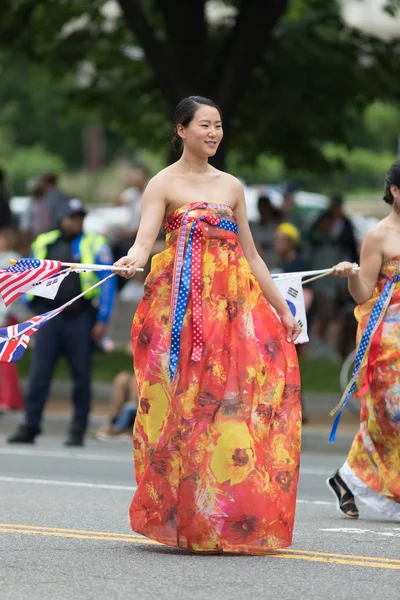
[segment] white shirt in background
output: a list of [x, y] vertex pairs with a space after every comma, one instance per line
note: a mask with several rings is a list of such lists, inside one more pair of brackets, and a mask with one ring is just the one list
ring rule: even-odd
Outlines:
[[141, 212], [141, 205], [142, 195], [139, 190], [135, 187], [130, 187], [125, 190], [121, 193], [121, 197], [124, 201], [124, 205], [129, 208], [131, 217], [130, 226], [135, 232], [139, 227]]

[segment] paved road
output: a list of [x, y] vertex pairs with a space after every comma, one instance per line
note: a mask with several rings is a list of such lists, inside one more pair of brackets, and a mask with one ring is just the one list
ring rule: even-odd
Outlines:
[[127, 510], [134, 487], [130, 443], [89, 441], [85, 449], [73, 451], [62, 448], [60, 436], [44, 437], [38, 446], [27, 448], [6, 446], [5, 435], [0, 435], [0, 575], [2, 600], [92, 600], [134, 598], [138, 600], [177, 600], [184, 599], [199, 600], [318, 599], [395, 598], [398, 593], [400, 572], [400, 523], [387, 522], [361, 506], [362, 518], [357, 522], [347, 520], [336, 513], [332, 498], [324, 485], [325, 476], [343, 461], [344, 455], [303, 453], [294, 543], [289, 551], [266, 557], [224, 556], [199, 556], [161, 546], [129, 532]]

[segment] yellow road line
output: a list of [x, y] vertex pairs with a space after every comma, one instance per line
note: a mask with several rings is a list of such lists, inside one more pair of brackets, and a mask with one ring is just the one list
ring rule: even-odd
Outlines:
[[383, 558], [375, 557], [354, 555], [334, 553], [329, 553], [316, 551], [302, 550], [298, 550], [289, 548], [280, 550], [280, 552], [295, 554], [310, 554], [314, 555], [330, 557], [332, 556], [342, 558], [356, 559], [376, 561], [391, 562], [400, 566], [400, 559]]
[[391, 569], [396, 570], [400, 570], [400, 564], [396, 564], [390, 563], [366, 561], [354, 560], [349, 560], [337, 558], [333, 555], [331, 557], [327, 557], [317, 556], [310, 553], [310, 555], [302, 555], [286, 553], [280, 554], [271, 554], [271, 557], [283, 559], [287, 558], [297, 560], [303, 560], [308, 561], [329, 563], [338, 564], [358, 566], [380, 568]]
[[96, 535], [108, 535], [131, 538], [136, 534], [115, 533], [111, 532], [95, 531], [86, 530], [58, 528], [43, 526], [35, 526], [25, 525], [10, 523], [0, 523], [0, 528], [7, 527], [23, 529], [41, 530], [48, 531], [53, 531], [73, 533], [80, 533]]
[[[136, 534], [125, 534], [109, 532], [34, 526], [4, 523], [0, 524], [0, 533], [9, 533], [79, 539], [126, 542], [138, 544], [162, 545], [157, 542], [143, 537]], [[400, 569], [400, 560], [394, 559], [322, 552], [307, 550], [284, 549], [267, 553], [270, 558], [289, 559], [358, 566], [377, 568], [393, 569], [395, 570]]]
[[102, 536], [100, 535], [85, 535], [63, 532], [37, 530], [33, 530], [13, 528], [6, 528], [0, 527], [0, 533], [16, 533], [28, 535], [37, 535], [54, 537], [95, 540], [112, 541], [118, 541], [134, 543], [139, 543], [161, 545], [157, 542], [144, 538], [135, 537], [133, 536], [129, 539], [115, 535]]

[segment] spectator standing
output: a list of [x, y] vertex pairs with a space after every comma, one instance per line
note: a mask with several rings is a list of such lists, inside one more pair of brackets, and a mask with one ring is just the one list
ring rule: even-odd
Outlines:
[[[20, 410], [23, 406], [23, 401], [22, 394], [19, 382], [17, 367], [16, 363], [0, 362], [0, 410]], [[0, 269], [8, 268], [12, 259], [19, 258], [17, 236], [17, 232], [11, 229], [0, 230]], [[23, 319], [23, 306], [19, 300], [14, 301], [9, 307], [6, 307], [0, 298], [0, 327], [5, 327], [14, 325]]]
[[[274, 247], [277, 258], [277, 265], [273, 272], [278, 273], [290, 273], [295, 272], [306, 271], [310, 268], [304, 257], [301, 249], [302, 243], [300, 231], [293, 225], [285, 222], [278, 225], [274, 239]], [[305, 308], [308, 320], [309, 313], [313, 300], [313, 293], [308, 284], [303, 289]], [[305, 425], [308, 421], [304, 405], [303, 394], [302, 397], [302, 421]], [[298, 355], [301, 355], [303, 346], [299, 345], [296, 348]]]
[[[355, 324], [352, 314], [355, 306], [349, 295], [344, 280], [337, 278], [329, 277], [313, 282], [313, 288], [315, 299], [314, 309], [315, 329], [317, 337], [315, 341], [315, 349], [318, 354], [324, 353], [333, 354], [338, 348], [343, 359], [347, 355], [354, 336]], [[353, 227], [349, 218], [345, 216], [343, 209], [343, 198], [339, 195], [334, 195], [331, 200], [330, 207], [312, 224], [308, 237], [308, 256], [311, 269], [323, 269], [343, 261], [358, 262], [358, 249]], [[328, 339], [332, 325], [334, 330], [332, 340]], [[338, 326], [343, 320], [347, 323], [348, 327]]]
[[274, 251], [273, 247], [274, 243], [274, 237], [277, 225], [279, 224], [282, 218], [282, 213], [272, 205], [270, 198], [266, 195], [260, 195], [258, 202], [259, 222], [250, 224], [251, 231], [257, 248], [264, 261], [270, 269], [274, 267]]
[[58, 216], [63, 205], [71, 198], [58, 187], [58, 176], [52, 172], [45, 172], [40, 176], [35, 189], [34, 205], [32, 227], [32, 232], [35, 237], [40, 234], [56, 229], [58, 226]]
[[[25, 423], [19, 426], [15, 434], [8, 438], [8, 443], [34, 443], [35, 439], [41, 432], [42, 416], [54, 370], [60, 356], [65, 356], [72, 372], [73, 384], [73, 416], [65, 446], [82, 446], [88, 423], [91, 395], [92, 356], [95, 342], [99, 344], [105, 337], [112, 310], [116, 286], [114, 277], [101, 286], [89, 292], [47, 323], [36, 333], [28, 389], [25, 401]], [[113, 259], [111, 251], [104, 237], [98, 234], [83, 233], [83, 221], [86, 211], [79, 200], [72, 199], [63, 205], [59, 219], [59, 227], [52, 231], [39, 235], [32, 246], [32, 253], [35, 258], [44, 259], [56, 259], [65, 262], [77, 262], [111, 264]], [[68, 275], [62, 283], [54, 301], [34, 296], [29, 298], [30, 306], [35, 313], [39, 314], [58, 307], [88, 289], [100, 279], [109, 275], [106, 271], [92, 272]]]
[[135, 168], [128, 172], [125, 178], [125, 188], [121, 194], [114, 199], [114, 204], [118, 206], [124, 206], [130, 209], [130, 220], [125, 231], [121, 234], [121, 238], [116, 253], [116, 258], [125, 255], [129, 248], [131, 247], [135, 240], [140, 221], [142, 196], [146, 187], [148, 182], [149, 174], [146, 168], [141, 166]]
[[5, 178], [6, 179], [4, 170], [0, 168], [0, 230], [6, 228], [10, 227], [12, 224], [12, 214], [10, 206], [10, 196], [6, 186]]

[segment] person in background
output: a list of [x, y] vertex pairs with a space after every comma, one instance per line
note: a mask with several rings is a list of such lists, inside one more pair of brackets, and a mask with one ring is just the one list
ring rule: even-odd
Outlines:
[[336, 244], [340, 248], [340, 252], [346, 258], [342, 259], [350, 262], [357, 262], [359, 259], [359, 251], [353, 225], [350, 219], [345, 214], [343, 209], [344, 199], [341, 194], [334, 194], [331, 199], [327, 213], [330, 223], [330, 235]]
[[[127, 254], [135, 240], [140, 221], [142, 196], [147, 185], [149, 177], [149, 172], [144, 166], [138, 166], [128, 171], [125, 177], [125, 188], [113, 201], [114, 205], [128, 207], [130, 215], [130, 220], [127, 224], [127, 227], [120, 233], [118, 241], [113, 247], [113, 252], [116, 260]], [[131, 287], [136, 290], [136, 287], [141, 292], [144, 281], [148, 273], [148, 268], [144, 273], [140, 273], [134, 282], [132, 282]], [[117, 284], [119, 292], [125, 287], [126, 281], [122, 278], [118, 278]]]
[[[281, 223], [277, 228], [274, 239], [274, 247], [277, 258], [277, 263], [273, 273], [289, 273], [309, 270], [309, 266], [303, 256], [301, 248], [302, 244], [301, 236], [299, 231], [295, 226], [290, 223]], [[303, 292], [305, 308], [308, 320], [313, 300], [313, 293], [308, 284], [303, 287]], [[305, 413], [303, 397], [302, 395], [302, 405], [303, 409], [302, 420], [303, 425], [307, 423], [308, 419]], [[302, 355], [303, 346], [296, 346], [298, 355]]]
[[[111, 278], [101, 286], [89, 291], [95, 283], [109, 275], [107, 271], [90, 272], [68, 275], [61, 284], [55, 300], [31, 296], [28, 303], [35, 314], [41, 314], [60, 306], [87, 290], [87, 294], [72, 304], [38, 330], [35, 336], [35, 345], [33, 349], [29, 383], [25, 401], [25, 421], [8, 440], [9, 443], [19, 443], [32, 444], [41, 432], [42, 416], [54, 370], [60, 356], [65, 356], [70, 367], [73, 381], [73, 415], [65, 445], [70, 446], [82, 446], [88, 423], [91, 399], [92, 357], [95, 343], [99, 344], [106, 336], [108, 322], [111, 316], [116, 288], [115, 278]], [[86, 210], [78, 199], [71, 199], [62, 206], [57, 229], [38, 236], [32, 246], [32, 256], [39, 259], [54, 259], [67, 262], [99, 263], [105, 265], [111, 264], [113, 259], [111, 251], [104, 237], [98, 234], [83, 232], [83, 222]]]
[[281, 222], [282, 216], [281, 211], [273, 206], [270, 199], [267, 195], [260, 195], [258, 199], [258, 210], [260, 218], [258, 222], [249, 224], [257, 248], [264, 261], [270, 269], [274, 267], [274, 254], [273, 250], [274, 236], [277, 225]]
[[[352, 316], [355, 305], [347, 291], [345, 282], [337, 278], [329, 277], [314, 282], [313, 287], [315, 302], [313, 310], [314, 314], [316, 338], [315, 343], [315, 349], [318, 356], [325, 353], [332, 354], [339, 350], [342, 358], [346, 356], [352, 348], [356, 325]], [[343, 213], [343, 198], [339, 195], [334, 195], [327, 210], [317, 218], [311, 227], [308, 236], [308, 252], [310, 268], [315, 270], [327, 268], [342, 261], [358, 262], [359, 254], [353, 226], [349, 218]], [[347, 327], [342, 327], [344, 321]]]
[[39, 178], [35, 189], [33, 218], [32, 225], [32, 233], [33, 237], [52, 230], [58, 227], [58, 216], [63, 205], [71, 198], [58, 187], [58, 176], [54, 173], [49, 171], [42, 174]]
[[10, 206], [10, 196], [6, 187], [6, 178], [4, 170], [0, 168], [0, 230], [2, 229], [11, 227], [12, 223], [12, 214]]
[[125, 188], [114, 200], [114, 205], [128, 207], [130, 212], [131, 218], [126, 230], [122, 233], [119, 245], [117, 249], [116, 258], [124, 255], [134, 242], [139, 225], [141, 210], [141, 199], [148, 182], [149, 174], [146, 168], [142, 166], [138, 166], [128, 172], [125, 177]]
[[29, 209], [22, 214], [20, 218], [19, 228], [24, 238], [26, 245], [30, 247], [31, 243], [39, 235], [44, 232], [43, 227], [47, 228], [47, 218], [45, 218], [46, 210], [43, 206], [42, 201], [45, 193], [43, 184], [39, 179], [28, 183], [27, 188], [30, 198], [30, 202]]
[[[109, 410], [109, 417], [107, 423], [95, 432], [94, 437], [99, 441], [128, 439], [130, 442], [132, 439], [132, 429], [135, 419], [137, 411], [138, 403], [136, 380], [134, 373], [126, 371], [122, 371], [115, 376], [113, 383], [112, 392]], [[127, 352], [132, 356], [131, 344], [127, 344]]]
[[[22, 393], [19, 382], [17, 367], [16, 363], [0, 362], [0, 411], [19, 410], [23, 407], [23, 400]], [[0, 269], [4, 269], [10, 267], [10, 261], [20, 257], [18, 250], [18, 232], [12, 229], [0, 230]], [[10, 306], [6, 307], [0, 298], [0, 328], [14, 325], [25, 318], [24, 310], [20, 300], [15, 300]]]

